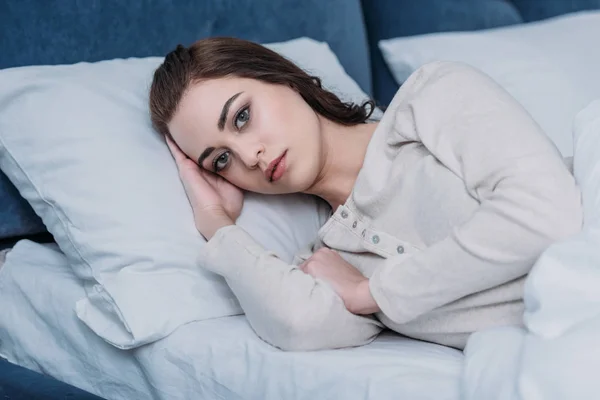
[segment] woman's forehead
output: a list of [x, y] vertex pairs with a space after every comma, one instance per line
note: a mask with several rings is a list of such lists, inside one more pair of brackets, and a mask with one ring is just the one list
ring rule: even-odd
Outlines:
[[236, 82], [232, 79], [225, 78], [199, 82], [194, 84], [185, 93], [169, 125], [169, 129], [175, 141], [189, 157], [196, 159], [205, 147], [214, 146], [218, 138], [223, 135], [219, 128], [219, 122], [225, 103], [241, 89], [240, 82]]
[[215, 123], [215, 124], [225, 105], [230, 98], [236, 94], [242, 92], [246, 92], [252, 88], [247, 82], [243, 82], [241, 78], [219, 78], [221, 79], [208, 80], [200, 82], [194, 84], [184, 93], [174, 117], [181, 117], [186, 120], [191, 119], [210, 120], [206, 122]]
[[186, 92], [186, 94], [193, 92], [200, 96], [204, 96], [208, 99], [214, 100], [219, 97], [227, 97], [228, 93], [258, 86], [262, 83], [254, 79], [235, 77], [223, 77], [221, 78], [207, 79], [192, 83]]

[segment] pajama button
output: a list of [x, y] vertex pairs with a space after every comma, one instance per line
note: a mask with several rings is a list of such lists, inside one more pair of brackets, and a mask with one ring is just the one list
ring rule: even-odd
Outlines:
[[397, 249], [398, 254], [403, 254], [404, 252], [404, 247], [402, 246], [398, 246]]
[[357, 223], [355, 220], [352, 225], [353, 228], [356, 228], [357, 227]]
[[378, 235], [374, 235], [372, 238], [372, 240], [374, 244], [378, 244], [380, 240], [379, 236]]
[[341, 214], [342, 218], [346, 219], [348, 217], [348, 213], [346, 211], [342, 211]]

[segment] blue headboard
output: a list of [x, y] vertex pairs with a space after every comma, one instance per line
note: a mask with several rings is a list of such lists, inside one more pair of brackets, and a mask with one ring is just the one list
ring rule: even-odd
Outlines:
[[[444, 31], [467, 31], [534, 21], [570, 12], [600, 8], [600, 0], [267, 0], [156, 0], [134, 1], [112, 0], [0, 0], [0, 69], [28, 65], [69, 63], [125, 57], [138, 57], [164, 55], [179, 43], [188, 44], [203, 37], [219, 35], [236, 36], [263, 43], [282, 41], [302, 36], [328, 42], [347, 72], [382, 105], [386, 105], [398, 89], [376, 45], [380, 39]], [[4, 175], [0, 172], [0, 248], [19, 236], [45, 232], [45, 226]]]
[[305, 35], [327, 43], [336, 53], [344, 67], [365, 90], [370, 91], [370, 69], [360, 2], [356, 0], [285, 0], [281, 1], [231, 0], [153, 0], [149, 1], [89, 0], [76, 2], [72, 0], [5, 0], [0, 5], [0, 37], [11, 39], [0, 42], [0, 68], [28, 65], [70, 63], [117, 58], [155, 56], [163, 56], [180, 43], [187, 45], [203, 37], [224, 35], [241, 37], [263, 43], [282, 41]]

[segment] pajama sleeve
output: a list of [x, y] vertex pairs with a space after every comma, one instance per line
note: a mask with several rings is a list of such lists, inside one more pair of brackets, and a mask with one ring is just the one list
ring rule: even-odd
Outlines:
[[244, 230], [235, 224], [218, 230], [203, 248], [200, 260], [203, 267], [223, 276], [239, 301], [251, 326], [260, 338], [274, 346], [286, 350], [318, 350], [357, 346], [366, 344], [373, 340], [382, 329], [382, 324], [370, 316], [360, 316], [350, 313], [345, 307], [343, 302], [329, 285], [303, 272], [294, 265], [289, 265], [261, 246]]

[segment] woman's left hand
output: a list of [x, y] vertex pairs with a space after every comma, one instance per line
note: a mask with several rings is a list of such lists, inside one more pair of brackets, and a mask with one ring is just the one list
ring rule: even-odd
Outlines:
[[321, 248], [315, 252], [312, 256], [299, 266], [302, 271], [316, 278], [322, 279], [330, 284], [336, 293], [340, 296], [348, 310], [355, 314], [371, 314], [380, 311], [380, 310], [371, 293], [369, 287], [369, 280], [358, 270], [346, 261], [336, 252], [327, 248]]

